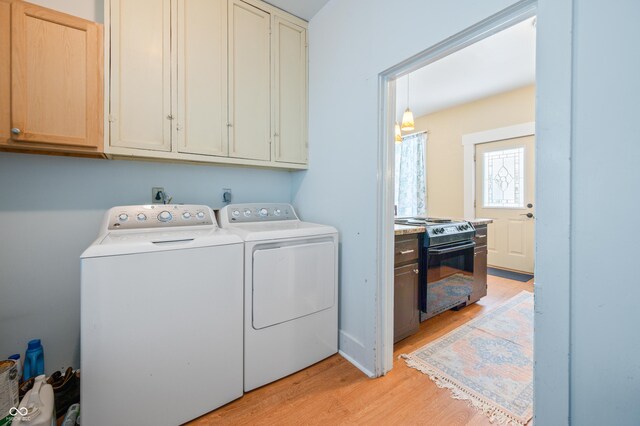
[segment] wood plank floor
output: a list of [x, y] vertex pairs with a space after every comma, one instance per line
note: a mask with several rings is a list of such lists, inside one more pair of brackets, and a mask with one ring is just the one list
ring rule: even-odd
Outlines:
[[335, 355], [302, 371], [248, 393], [243, 397], [193, 421], [190, 425], [338, 425], [361, 424], [453, 426], [458, 425], [490, 425], [487, 417], [470, 406], [466, 402], [452, 399], [448, 390], [439, 388], [425, 375], [414, 369], [408, 368], [403, 360], [396, 359], [400, 354], [408, 353], [441, 336], [524, 290], [533, 291], [533, 280], [526, 283], [489, 276], [488, 295], [475, 304], [456, 312], [448, 311], [421, 324], [420, 332], [397, 343], [394, 348], [394, 368], [385, 377], [370, 379], [339, 355]]

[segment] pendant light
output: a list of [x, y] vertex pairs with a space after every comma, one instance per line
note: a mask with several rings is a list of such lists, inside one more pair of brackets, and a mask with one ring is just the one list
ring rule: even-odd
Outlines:
[[401, 131], [411, 131], [415, 129], [415, 124], [413, 114], [409, 107], [409, 85], [410, 73], [407, 76], [407, 107], [403, 115], [402, 120]]
[[398, 145], [399, 144], [402, 142], [402, 138], [400, 126], [396, 120], [395, 125], [395, 141]]

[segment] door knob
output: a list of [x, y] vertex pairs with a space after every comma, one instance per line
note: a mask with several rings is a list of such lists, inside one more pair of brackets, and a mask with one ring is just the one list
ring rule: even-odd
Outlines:
[[11, 133], [15, 135], [19, 135], [21, 134], [21, 130], [18, 128], [12, 128], [11, 131]]
[[533, 204], [532, 203], [528, 203], [527, 206], [527, 208], [533, 208]]
[[529, 213], [531, 212], [524, 214], [520, 214], [527, 217], [528, 218], [532, 218], [534, 217], [533, 213]]

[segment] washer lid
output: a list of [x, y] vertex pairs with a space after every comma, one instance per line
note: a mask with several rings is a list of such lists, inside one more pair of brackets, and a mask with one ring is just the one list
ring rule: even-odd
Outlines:
[[335, 228], [331, 226], [299, 221], [282, 221], [276, 222], [231, 224], [227, 225], [226, 229], [233, 232], [238, 235], [245, 241], [255, 241], [272, 240], [334, 234], [339, 233]]
[[85, 258], [109, 256], [129, 254], [198, 248], [242, 243], [240, 237], [228, 231], [208, 226], [192, 227], [187, 230], [174, 228], [161, 230], [157, 229], [125, 232], [123, 231], [111, 232], [101, 236], [82, 254], [80, 258]]

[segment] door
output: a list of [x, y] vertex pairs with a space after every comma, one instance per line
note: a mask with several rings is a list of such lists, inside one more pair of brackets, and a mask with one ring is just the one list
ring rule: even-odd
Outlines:
[[275, 15], [273, 36], [274, 80], [273, 96], [274, 100], [273, 110], [274, 122], [273, 137], [275, 148], [275, 160], [279, 162], [299, 163], [303, 164], [307, 162], [307, 51], [306, 30]]
[[171, 0], [113, 0], [110, 2], [111, 12], [110, 96], [110, 146], [163, 151], [171, 151], [172, 112], [171, 105]]
[[495, 267], [533, 273], [534, 267], [534, 220], [535, 192], [534, 188], [535, 176], [535, 147], [533, 135], [518, 138], [476, 145], [476, 217], [494, 219], [493, 223], [488, 225], [488, 264]]
[[227, 103], [227, 0], [183, 0], [178, 2], [177, 37], [178, 71], [177, 76], [178, 86], [177, 95], [178, 101], [177, 124], [178, 152], [223, 156], [228, 155]]
[[311, 243], [290, 245], [257, 249], [253, 253], [252, 294], [252, 325], [254, 329], [260, 329], [302, 317], [332, 307], [335, 302], [335, 244], [331, 241], [320, 241]]
[[238, 0], [234, 0], [229, 5], [229, 118], [229, 157], [259, 160], [270, 160], [271, 139], [270, 70], [270, 15], [264, 11]]
[[[96, 23], [24, 2], [13, 2], [11, 20], [11, 140], [16, 143], [30, 143], [96, 149], [102, 146], [103, 111], [102, 84], [102, 29]], [[2, 79], [6, 79], [7, 74], [3, 73]]]

